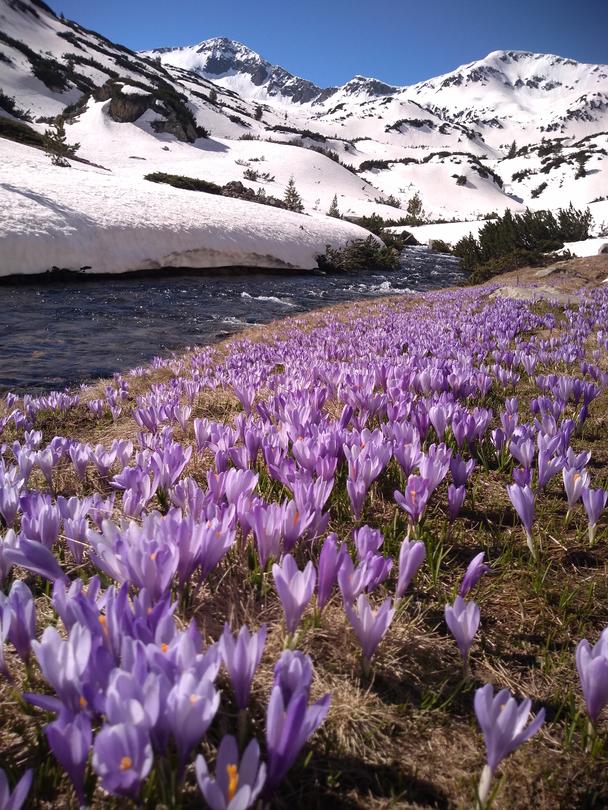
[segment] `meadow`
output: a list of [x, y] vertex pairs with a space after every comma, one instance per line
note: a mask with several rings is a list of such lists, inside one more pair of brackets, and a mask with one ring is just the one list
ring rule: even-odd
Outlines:
[[353, 808], [599, 808], [608, 805], [606, 705], [608, 701], [608, 525], [608, 288], [581, 290], [576, 304], [492, 297], [492, 286], [449, 290], [348, 305], [284, 320], [219, 344], [161, 359], [78, 391], [6, 397], [0, 402], [0, 743], [0, 807], [153, 807], [245, 810], [249, 807]]

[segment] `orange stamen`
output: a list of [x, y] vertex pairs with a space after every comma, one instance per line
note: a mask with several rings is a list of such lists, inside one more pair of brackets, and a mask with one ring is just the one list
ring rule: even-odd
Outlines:
[[227, 798], [230, 802], [234, 797], [238, 788], [239, 778], [238, 769], [235, 764], [230, 764], [226, 766], [228, 778], [228, 787]]

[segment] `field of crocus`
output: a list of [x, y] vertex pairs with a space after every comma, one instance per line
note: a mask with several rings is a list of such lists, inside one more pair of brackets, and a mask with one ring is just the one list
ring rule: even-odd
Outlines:
[[281, 322], [257, 333], [153, 363], [82, 391], [23, 397], [9, 394], [0, 404], [0, 766], [0, 808], [38, 807], [296, 808], [598, 808], [607, 807], [608, 705], [608, 288], [581, 292], [579, 305], [566, 307], [489, 296], [490, 288], [448, 291], [350, 306]]

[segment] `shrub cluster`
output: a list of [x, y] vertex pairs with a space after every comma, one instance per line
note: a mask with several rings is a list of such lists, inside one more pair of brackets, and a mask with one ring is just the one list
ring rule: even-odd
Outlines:
[[0, 110], [4, 110], [16, 118], [26, 121], [32, 121], [31, 117], [28, 112], [21, 110], [17, 105], [14, 97], [11, 97], [5, 94], [0, 87]]
[[486, 223], [479, 233], [477, 239], [471, 235], [464, 237], [454, 246], [454, 253], [462, 259], [464, 269], [471, 274], [471, 280], [479, 281], [494, 275], [543, 261], [542, 254], [561, 249], [565, 241], [576, 241], [588, 238], [592, 217], [589, 209], [582, 211], [575, 209], [571, 203], [567, 209], [561, 209], [555, 214], [548, 210], [532, 211], [528, 209], [523, 214], [514, 214], [507, 209], [503, 216]]
[[12, 140], [26, 145], [42, 147], [44, 139], [42, 135], [31, 127], [24, 123], [6, 117], [0, 116], [0, 137]]
[[144, 179], [154, 182], [167, 184], [176, 188], [241, 199], [252, 202], [256, 202], [278, 208], [288, 208], [284, 201], [266, 193], [262, 188], [257, 191], [245, 186], [239, 181], [232, 181], [222, 186], [212, 182], [197, 178], [160, 172], [146, 174]]
[[371, 234], [367, 239], [356, 240], [348, 244], [343, 248], [334, 248], [327, 244], [325, 254], [317, 255], [317, 263], [320, 270], [327, 272], [333, 272], [337, 273], [358, 271], [362, 270], [375, 271], [396, 270], [399, 265], [399, 252], [394, 248], [378, 242]]

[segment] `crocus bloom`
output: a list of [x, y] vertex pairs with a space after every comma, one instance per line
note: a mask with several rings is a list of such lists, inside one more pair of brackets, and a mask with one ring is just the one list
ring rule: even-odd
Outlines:
[[588, 487], [589, 483], [589, 475], [587, 471], [583, 469], [578, 469], [574, 467], [566, 467], [562, 469], [563, 482], [568, 504], [568, 512], [573, 509], [576, 504], [581, 498], [584, 487]]
[[534, 558], [536, 558], [537, 552], [531, 533], [534, 518], [535, 504], [535, 496], [529, 485], [523, 487], [517, 484], [513, 484], [507, 487], [507, 491], [510, 499], [524, 527], [526, 534], [527, 544]]
[[357, 608], [346, 602], [344, 606], [347, 617], [361, 645], [364, 659], [364, 666], [367, 666], [378, 645], [386, 633], [393, 619], [395, 611], [391, 598], [387, 597], [377, 610], [373, 610], [366, 595], [361, 593], [357, 600]]
[[268, 773], [266, 785], [266, 794], [270, 793], [278, 785], [297, 758], [304, 744], [323, 722], [329, 709], [331, 695], [327, 694], [312, 706], [308, 706], [308, 689], [301, 689], [295, 692], [286, 703], [280, 686], [275, 685], [272, 690], [267, 710], [266, 725], [266, 737], [268, 757]]
[[262, 625], [258, 631], [252, 634], [246, 626], [242, 626], [235, 640], [228, 625], [225, 625], [223, 633], [219, 641], [219, 650], [225, 666], [228, 671], [233, 688], [237, 707], [241, 710], [246, 708], [248, 704], [254, 675], [262, 655], [266, 638], [266, 626]]
[[255, 507], [248, 519], [253, 530], [255, 538], [257, 551], [261, 568], [265, 568], [268, 561], [271, 557], [278, 557], [280, 552], [280, 546], [283, 532], [285, 507], [278, 504], [272, 503], [267, 505]]
[[464, 485], [457, 487], [453, 484], [448, 485], [448, 516], [450, 524], [454, 522], [460, 512], [466, 496], [466, 489]]
[[594, 543], [597, 530], [597, 523], [608, 501], [608, 491], [601, 488], [595, 489], [585, 486], [582, 490], [582, 499], [585, 510], [587, 514], [589, 524], [588, 529], [590, 546]]
[[68, 774], [77, 794], [81, 806], [85, 805], [84, 785], [86, 766], [92, 741], [91, 721], [85, 713], [81, 712], [72, 719], [61, 715], [44, 729], [50, 747], [58, 761]]
[[309, 691], [313, 676], [313, 669], [312, 662], [309, 656], [299, 651], [284, 650], [274, 668], [274, 686], [279, 686], [282, 692], [284, 703], [287, 704], [295, 693], [303, 689]]
[[26, 771], [17, 784], [11, 793], [5, 772], [0, 767], [0, 807], [3, 810], [20, 810], [26, 799], [32, 784], [33, 774], [33, 770]]
[[472, 600], [467, 602], [460, 596], [457, 595], [453, 605], [446, 605], [444, 611], [446, 623], [455, 639], [466, 667], [468, 660], [469, 651], [478, 628], [480, 620], [480, 613], [479, 606]]
[[450, 470], [454, 486], [457, 487], [465, 486], [471, 473], [474, 469], [476, 465], [476, 461], [472, 459], [467, 462], [465, 462], [459, 454], [458, 454], [450, 459]]
[[345, 554], [341, 565], [338, 571], [338, 582], [344, 602], [352, 604], [363, 591], [371, 592], [388, 577], [392, 566], [392, 559], [387, 557], [369, 552], [364, 559], [360, 561], [356, 567], [348, 553]]
[[488, 795], [492, 777], [500, 762], [538, 731], [544, 722], [545, 712], [542, 708], [533, 720], [526, 727], [531, 707], [531, 700], [525, 699], [519, 705], [506, 688], [494, 695], [492, 684], [488, 684], [476, 690], [474, 704], [476, 716], [483, 733], [487, 751], [487, 764], [483, 770], [478, 790], [479, 803], [484, 806]]
[[325, 540], [319, 557], [318, 568], [317, 606], [321, 612], [328, 602], [337, 579], [339, 570], [345, 558], [348, 554], [346, 547], [344, 545], [338, 546], [337, 538], [335, 534], [331, 534]]
[[24, 582], [16, 579], [11, 588], [7, 602], [12, 614], [9, 639], [15, 647], [19, 655], [25, 662], [29, 658], [32, 640], [35, 635], [35, 610], [33, 598], [30, 590]]
[[415, 542], [405, 539], [401, 545], [399, 556], [399, 569], [396, 593], [397, 600], [402, 598], [418, 570], [426, 558], [426, 548], [424, 543], [419, 541]]
[[419, 475], [409, 475], [404, 494], [397, 490], [394, 493], [394, 498], [396, 502], [403, 510], [407, 512], [413, 524], [417, 524], [425, 509], [430, 493], [427, 481]]
[[576, 664], [587, 709], [591, 722], [595, 723], [603, 707], [608, 704], [608, 627], [602, 633], [597, 643], [592, 647], [586, 639], [581, 640], [577, 646], [576, 653]]
[[293, 557], [287, 553], [280, 564], [273, 564], [272, 571], [275, 585], [283, 607], [287, 632], [291, 635], [296, 631], [302, 615], [313, 594], [316, 582], [316, 572], [313, 564], [310, 560], [303, 571], [299, 570]]
[[105, 725], [97, 734], [94, 741], [92, 762], [94, 771], [100, 776], [103, 788], [113, 795], [136, 797], [138, 794], [142, 783], [150, 771], [153, 763], [153, 754], [147, 730], [144, 726], [122, 723], [113, 725]]
[[13, 565], [19, 566], [52, 581], [66, 578], [55, 556], [50, 549], [39, 542], [21, 537], [18, 544], [14, 547], [6, 548], [3, 555], [6, 561]]
[[260, 760], [259, 746], [256, 739], [251, 740], [240, 758], [236, 740], [232, 735], [226, 735], [222, 739], [218, 749], [215, 771], [215, 780], [210, 776], [207, 764], [202, 754], [197, 757], [195, 765], [197, 781], [200, 789], [211, 810], [246, 810], [254, 804], [264, 785], [266, 777], [266, 766]]
[[[72, 628], [67, 639], [62, 639], [54, 627], [48, 627], [44, 630], [41, 641], [33, 641], [32, 646], [45, 679], [54, 689], [61, 703], [74, 714], [81, 710], [82, 686], [82, 677], [87, 669], [91, 655], [92, 643], [91, 633], [87, 627], [77, 623]], [[44, 699], [51, 702], [52, 710], [58, 710], [53, 703], [54, 699], [45, 697]], [[44, 697], [38, 696], [38, 706]]]
[[9, 676], [9, 672], [4, 655], [4, 644], [10, 631], [12, 619], [12, 613], [5, 597], [0, 602], [0, 673]]
[[484, 563], [485, 552], [481, 552], [472, 559], [467, 568], [459, 589], [459, 595], [464, 598], [477, 583], [484, 574], [490, 571], [490, 566]]
[[541, 490], [564, 466], [564, 460], [558, 457], [551, 458], [546, 452], [540, 452], [538, 458], [538, 486]]
[[369, 552], [376, 553], [384, 542], [384, 538], [381, 531], [374, 529], [366, 525], [355, 531], [353, 535], [359, 559], [363, 559]]
[[167, 696], [167, 717], [180, 754], [180, 759], [183, 767], [190, 752], [200, 742], [216, 714], [219, 707], [220, 698], [219, 694], [206, 674], [200, 679], [191, 670], [182, 674]]

